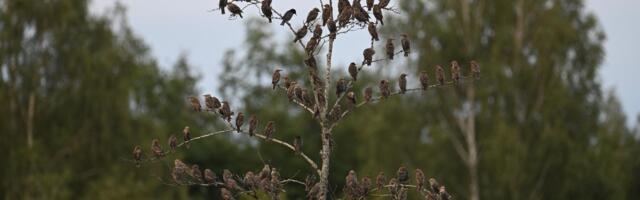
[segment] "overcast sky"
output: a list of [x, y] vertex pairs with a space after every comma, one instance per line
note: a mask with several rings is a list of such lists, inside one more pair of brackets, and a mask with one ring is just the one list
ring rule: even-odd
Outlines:
[[[127, 17], [132, 28], [150, 47], [153, 56], [157, 58], [160, 64], [165, 67], [171, 66], [181, 53], [186, 53], [191, 64], [196, 67], [196, 72], [202, 74], [203, 79], [199, 84], [199, 88], [207, 92], [213, 92], [216, 88], [215, 77], [220, 73], [222, 57], [225, 50], [240, 47], [244, 39], [244, 24], [228, 21], [227, 15], [223, 16], [206, 11], [217, 6], [217, 0], [190, 0], [186, 1], [172, 0], [128, 0], [120, 2], [127, 6]], [[600, 71], [600, 79], [604, 84], [605, 90], [614, 89], [619, 98], [628, 117], [628, 125], [634, 124], [640, 110], [640, 93], [636, 87], [640, 85], [640, 77], [636, 79], [635, 75], [640, 76], [640, 66], [633, 59], [640, 57], [640, 52], [636, 48], [640, 47], [640, 26], [634, 21], [640, 19], [640, 0], [586, 0], [587, 10], [596, 14], [607, 35], [607, 40], [605, 44], [606, 54], [604, 63]], [[302, 17], [306, 16], [309, 6], [318, 4], [317, 0], [278, 0], [278, 4], [272, 5], [279, 10], [285, 10], [290, 7], [295, 8]], [[347, 51], [352, 48], [359, 51], [368, 45], [367, 37], [351, 36], [342, 39], [352, 41], [344, 47], [336, 46], [336, 49]], [[93, 0], [91, 8], [94, 13], [101, 13], [113, 6], [117, 0]], [[347, 63], [346, 58], [336, 58], [337, 63]], [[283, 32], [275, 32], [279, 35], [287, 34]], [[287, 8], [278, 6], [287, 5]]]

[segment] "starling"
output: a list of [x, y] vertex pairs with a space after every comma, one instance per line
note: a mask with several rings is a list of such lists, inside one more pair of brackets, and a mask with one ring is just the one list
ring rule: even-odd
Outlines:
[[252, 136], [253, 136], [257, 127], [257, 123], [258, 123], [257, 117], [253, 114], [250, 116], [249, 127], [249, 135]]
[[424, 174], [422, 170], [420, 169], [416, 169], [415, 174], [416, 188], [418, 192], [421, 192], [423, 188], [425, 185], [426, 179]]
[[348, 0], [339, 0], [338, 5], [338, 13], [339, 15], [344, 12], [342, 11], [348, 11], [346, 10], [350, 11], [351, 9], [351, 5]]
[[188, 166], [181, 161], [179, 159], [175, 159], [174, 162], [174, 167], [172, 171], [172, 179], [177, 183], [183, 183], [185, 178], [185, 174], [187, 174]]
[[312, 56], [315, 49], [318, 44], [319, 40], [319, 38], [312, 38], [307, 42], [305, 50], [308, 56], [309, 55]]
[[409, 180], [409, 173], [407, 169], [403, 166], [402, 166], [398, 169], [397, 174], [397, 180], [402, 184], [406, 184]]
[[280, 175], [277, 170], [276, 168], [273, 168], [271, 172], [271, 191], [272, 199], [279, 199], [279, 194], [282, 188], [282, 186], [280, 180]]
[[358, 70], [356, 65], [353, 61], [352, 64], [351, 62], [348, 68], [348, 73], [349, 73], [351, 77], [354, 82], [357, 80]]
[[373, 91], [372, 87], [369, 87], [365, 88], [364, 92], [364, 96], [365, 102], [370, 102], [372, 98], [372, 95]]
[[264, 0], [261, 5], [261, 10], [262, 12], [269, 21], [270, 24], [272, 21], [272, 11], [271, 4], [272, 0]]
[[233, 189], [242, 190], [238, 184], [234, 178], [233, 180], [233, 175], [229, 170], [225, 169], [223, 171], [223, 180], [225, 184], [225, 187], [229, 189]]
[[238, 133], [240, 133], [242, 125], [243, 125], [244, 121], [244, 114], [241, 112], [239, 112], [236, 118], [236, 129]]
[[368, 30], [372, 38], [372, 40], [379, 41], [379, 39], [375, 24], [373, 22], [369, 22], [368, 26]]
[[407, 35], [406, 34], [402, 34], [401, 44], [403, 49], [404, 55], [405, 57], [409, 57], [408, 56], [410, 52], [410, 42]]
[[295, 34], [295, 39], [293, 41], [294, 43], [300, 40], [305, 37], [308, 31], [308, 27], [305, 25], [299, 29]]
[[423, 90], [427, 90], [429, 86], [428, 83], [429, 78], [427, 73], [426, 71], [422, 71], [420, 74], [420, 83]]
[[315, 27], [314, 31], [313, 32], [313, 38], [317, 38], [315, 39], [321, 38], [321, 37], [323, 30], [321, 25], [317, 24]]
[[343, 78], [341, 78], [337, 81], [336, 86], [336, 96], [340, 96], [342, 93], [346, 92], [347, 88], [347, 83], [345, 79]]
[[189, 146], [189, 142], [191, 139], [191, 135], [189, 126], [186, 126], [183, 130], [183, 138], [187, 148], [189, 148], [190, 144]]
[[170, 136], [168, 140], [168, 144], [171, 150], [171, 151], [175, 151], [175, 150], [177, 146], [177, 138], [173, 134], [171, 135]]
[[285, 89], [289, 88], [291, 86], [291, 82], [292, 82], [290, 78], [289, 77], [285, 75], [283, 78], [284, 80], [284, 85]]
[[196, 112], [200, 112], [201, 110], [201, 105], [198, 98], [194, 96], [190, 96], [192, 97], [189, 97], [190, 102], [193, 110]]
[[374, 0], [366, 0], [366, 4], [369, 12], [370, 10], [371, 12], [373, 5], [374, 7]]
[[225, 13], [225, 8], [227, 5], [227, 0], [219, 0], [219, 9], [220, 9], [222, 14], [224, 15]]
[[142, 158], [142, 150], [140, 146], [138, 145], [136, 146], [135, 146], [133, 151], [132, 153], [137, 167], [141, 166], [140, 165], [140, 162]]
[[387, 98], [389, 97], [391, 93], [389, 85], [389, 82], [386, 80], [381, 80], [379, 84], [379, 89], [383, 98]]
[[371, 179], [367, 176], [366, 176], [362, 178], [360, 186], [360, 192], [359, 196], [362, 197], [367, 197], [369, 193], [369, 191], [371, 187]]
[[386, 181], [386, 178], [384, 172], [379, 172], [379, 173], [376, 178], [376, 184], [377, 188], [379, 191], [382, 190], [385, 185]]
[[296, 10], [295, 9], [291, 9], [287, 11], [282, 18], [282, 20], [281, 25], [285, 25], [284, 24], [289, 22], [293, 16], [294, 15], [296, 14]]
[[328, 25], [329, 26], [327, 26], [330, 33], [330, 39], [335, 39], [337, 35], [337, 27], [335, 23], [335, 21], [331, 20], [329, 20]]
[[273, 74], [272, 77], [272, 85], [273, 85], [272, 89], [275, 90], [276, 86], [277, 86], [279, 81], [280, 81], [280, 71], [283, 71], [279, 69], [276, 69]]
[[303, 91], [303, 88], [299, 86], [296, 85], [296, 87], [294, 89], [295, 96], [298, 101], [302, 103], [304, 102], [303, 99], [304, 99], [302, 91]]
[[198, 165], [197, 164], [193, 164], [191, 168], [191, 175], [193, 178], [197, 183], [202, 183], [203, 181], [202, 172], [200, 170]]
[[342, 112], [341, 107], [340, 105], [336, 105], [331, 111], [333, 111], [329, 114], [331, 114], [330, 117], [333, 121], [337, 121], [340, 120]]
[[356, 174], [354, 170], [350, 170], [348, 173], [348, 174], [345, 179], [345, 192], [350, 196], [354, 196], [354, 195], [358, 190], [358, 183]]
[[317, 102], [318, 100], [317, 104], [321, 105], [325, 105], [326, 101], [323, 94], [323, 88], [318, 88], [316, 91]]
[[430, 178], [429, 181], [429, 186], [432, 193], [438, 193], [440, 188], [440, 184], [433, 178]]
[[323, 26], [325, 26], [328, 21], [331, 20], [332, 20], [332, 14], [333, 16], [332, 9], [331, 5], [327, 4], [326, 3], [323, 7], [322, 16]]
[[387, 58], [391, 60], [395, 59], [394, 58], [395, 52], [394, 53], [395, 49], [393, 42], [394, 39], [389, 38], [387, 41], [386, 46], [386, 50]]
[[473, 75], [473, 76], [476, 80], [480, 78], [480, 68], [477, 62], [473, 60], [471, 62], [470, 60], [471, 71]]
[[209, 169], [205, 169], [204, 174], [205, 183], [208, 184], [215, 184], [215, 183], [217, 180], [216, 174], [211, 170]]
[[364, 63], [366, 63], [369, 67], [373, 61], [373, 55], [375, 54], [375, 50], [372, 49], [374, 48], [368, 48], [363, 51]]
[[294, 81], [292, 81], [292, 83], [290, 85], [287, 89], [287, 96], [289, 101], [293, 101], [295, 97], [295, 87], [297, 87], [297, 83]]
[[293, 143], [295, 153], [298, 154], [300, 154], [303, 143], [301, 138], [300, 136], [296, 136]]
[[370, 17], [365, 9], [363, 9], [360, 3], [360, 0], [354, 0], [352, 6], [353, 13], [351, 14], [360, 22], [368, 22]]
[[349, 6], [349, 9], [346, 9], [341, 12], [339, 12], [338, 16], [339, 26], [342, 27], [346, 26], [351, 18], [352, 14], [352, 10]]
[[451, 64], [451, 79], [453, 80], [454, 84], [458, 84], [460, 80], [460, 68], [457, 61], [452, 61]]
[[348, 100], [347, 102], [350, 109], [353, 109], [355, 107], [356, 103], [356, 97], [354, 92], [350, 91], [347, 94], [347, 100]]
[[444, 200], [449, 200], [453, 197], [447, 192], [446, 193], [446, 189], [445, 186], [440, 186], [439, 189], [439, 194], [441, 199]]
[[390, 0], [380, 0], [379, 3], [380, 7], [382, 8], [386, 8], [390, 2]]
[[237, 15], [241, 18], [243, 18], [242, 13], [243, 12], [242, 9], [233, 3], [227, 3], [227, 9], [232, 13], [231, 15], [233, 16]]
[[231, 121], [231, 117], [234, 113], [230, 110], [229, 102], [223, 100], [221, 110], [220, 108], [219, 112], [226, 121], [229, 122]]
[[381, 25], [384, 25], [383, 21], [383, 17], [381, 9], [381, 7], [377, 4], [373, 6], [373, 14], [376, 19], [377, 22], [380, 22]]
[[242, 182], [246, 186], [248, 190], [252, 190], [252, 191], [256, 189], [258, 184], [256, 181], [254, 173], [251, 171], [247, 171], [249, 172], [246, 172]]
[[159, 143], [158, 139], [153, 139], [152, 141], [151, 150], [155, 157], [159, 159], [160, 157], [161, 159], [164, 155], [164, 154]]
[[400, 90], [400, 93], [403, 94], [407, 91], [406, 84], [407, 86], [407, 82], [406, 77], [407, 75], [403, 73], [403, 74], [400, 75], [399, 82], [398, 82]]
[[205, 100], [205, 104], [208, 110], [211, 111], [215, 109], [217, 109], [221, 107], [221, 104], [218, 98], [212, 96], [208, 94], [206, 94], [205, 96], [204, 94]]
[[230, 191], [224, 188], [220, 188], [221, 199], [222, 198], [224, 200], [235, 200], [235, 199]]
[[306, 65], [310, 68], [313, 73], [317, 72], [317, 64], [314, 56], [309, 56], [308, 58], [304, 60], [305, 65]]
[[318, 8], [313, 8], [308, 14], [306, 20], [306, 24], [308, 24], [312, 22], [317, 18], [320, 11]]
[[268, 140], [271, 139], [271, 138], [275, 132], [275, 123], [273, 121], [269, 121], [266, 126], [266, 127], [264, 131], [264, 135]]
[[302, 87], [301, 96], [301, 101], [306, 105], [310, 105], [312, 104], [311, 99], [309, 96], [307, 89], [303, 88]]
[[270, 175], [271, 171], [271, 167], [267, 164], [268, 165], [265, 165], [259, 174], [259, 178], [262, 180], [263, 179], [268, 179]]
[[438, 82], [439, 85], [444, 85], [445, 83], [445, 79], [444, 70], [440, 65], [436, 65], [436, 78]]

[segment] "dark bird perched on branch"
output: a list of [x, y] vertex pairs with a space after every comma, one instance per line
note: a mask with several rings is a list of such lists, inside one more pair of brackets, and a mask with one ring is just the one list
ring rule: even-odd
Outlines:
[[416, 169], [415, 172], [415, 176], [416, 188], [418, 192], [421, 192], [423, 188], [424, 187], [426, 182], [426, 178], [422, 170], [420, 169]]
[[330, 19], [327, 26], [330, 33], [330, 37], [329, 38], [331, 39], [335, 39], [337, 35], [337, 25], [336, 27], [335, 21], [331, 20]]
[[406, 184], [409, 180], [409, 173], [407, 169], [403, 166], [402, 166], [398, 169], [397, 174], [397, 180], [402, 184]]
[[373, 60], [373, 55], [375, 54], [375, 50], [372, 49], [374, 48], [367, 48], [363, 51], [363, 55], [364, 59], [363, 63], [368, 64], [366, 65], [370, 66]]
[[298, 154], [300, 154], [303, 143], [301, 137], [299, 136], [295, 136], [293, 143], [295, 153]]
[[368, 26], [368, 30], [372, 38], [372, 40], [379, 41], [379, 39], [375, 24], [373, 22], [369, 22]]
[[407, 35], [406, 34], [402, 34], [401, 44], [403, 49], [404, 55], [405, 57], [409, 57], [408, 56], [410, 52], [410, 42]]
[[224, 15], [225, 13], [225, 8], [227, 5], [227, 0], [219, 0], [219, 9], [220, 9], [222, 14]]
[[256, 189], [258, 184], [256, 181], [254, 173], [251, 171], [247, 171], [249, 172], [246, 172], [242, 181], [244, 186], [246, 186], [248, 190], [252, 191]]
[[201, 110], [201, 105], [198, 98], [194, 96], [193, 96], [189, 97], [189, 98], [192, 109], [196, 112], [200, 112]]
[[346, 9], [341, 12], [339, 12], [338, 16], [339, 26], [341, 27], [345, 27], [349, 22], [353, 13], [353, 12], [351, 8], [352, 7], [348, 7], [348, 9]]
[[349, 10], [350, 12], [351, 8], [351, 5], [348, 0], [339, 0], [338, 5], [338, 12], [339, 16], [343, 11]]
[[315, 49], [318, 44], [320, 38], [314, 38], [316, 37], [312, 38], [307, 42], [305, 50], [307, 54], [308, 55], [312, 56]]
[[356, 82], [355, 81], [357, 80], [358, 70], [356, 65], [353, 61], [352, 64], [351, 62], [348, 68], [348, 72], [352, 78], [352, 81]]
[[262, 4], [261, 5], [261, 10], [262, 12], [269, 21], [270, 24], [272, 21], [272, 11], [271, 4], [272, 0], [263, 0]]
[[331, 5], [327, 4], [326, 3], [323, 7], [322, 16], [323, 26], [325, 26], [328, 21], [332, 19], [332, 14], [333, 16], [332, 9]]
[[342, 93], [346, 92], [347, 88], [347, 83], [345, 79], [343, 78], [341, 78], [337, 81], [336, 86], [336, 96], [340, 96]]
[[203, 181], [202, 173], [198, 165], [197, 164], [193, 164], [195, 165], [192, 165], [190, 174], [197, 183], [202, 183]]
[[345, 182], [344, 191], [347, 195], [348, 196], [353, 197], [357, 196], [357, 195], [359, 188], [358, 182], [356, 174], [354, 170], [350, 170], [345, 178]]
[[243, 191], [244, 189], [238, 185], [237, 181], [233, 178], [233, 175], [229, 170], [225, 169], [223, 171], [223, 180], [225, 184], [225, 187], [231, 190], [234, 190]]
[[429, 78], [429, 77], [426, 71], [422, 71], [420, 74], [420, 83], [423, 90], [427, 90], [429, 86], [428, 84]]
[[438, 82], [439, 85], [444, 85], [445, 83], [445, 77], [444, 70], [440, 65], [436, 65], [436, 78]]
[[326, 101], [323, 94], [323, 88], [317, 88], [316, 91], [316, 97], [318, 102], [316, 103], [319, 105], [325, 105]]
[[317, 8], [313, 8], [308, 14], [306, 20], [306, 24], [308, 24], [314, 21], [318, 17], [320, 10]]
[[224, 200], [235, 200], [235, 199], [230, 191], [224, 188], [220, 188], [221, 199], [222, 198]]
[[455, 61], [455, 60], [451, 62], [451, 78], [455, 84], [458, 84], [460, 80], [460, 68], [457, 61]]
[[220, 108], [219, 112], [226, 121], [229, 122], [231, 121], [231, 117], [234, 113], [230, 110], [229, 102], [223, 100], [221, 110]]
[[137, 167], [141, 166], [140, 165], [140, 162], [142, 158], [142, 150], [140, 146], [138, 145], [136, 145], [133, 150], [132, 154], [135, 161]]
[[389, 83], [387, 80], [381, 80], [379, 84], [379, 89], [383, 98], [387, 98], [389, 97], [391, 93]]
[[432, 193], [438, 193], [439, 191], [440, 185], [434, 178], [430, 178], [429, 181], [429, 187], [431, 188], [429, 188]]
[[401, 73], [399, 80], [398, 85], [399, 83], [400, 92], [401, 94], [405, 94], [406, 90], [407, 90], [406, 85], [407, 87], [407, 81], [406, 77], [407, 75], [403, 73], [402, 75]]
[[249, 134], [250, 136], [254, 136], [256, 128], [257, 128], [258, 119], [257, 118], [253, 113], [250, 117], [249, 124]]
[[266, 126], [265, 131], [264, 129], [264, 134], [266, 138], [267, 139], [271, 139], [276, 130], [275, 124], [274, 121], [269, 121]]
[[296, 31], [294, 40], [293, 41], [294, 43], [300, 40], [305, 37], [308, 31], [308, 27], [305, 25], [304, 24], [301, 28]]
[[349, 91], [347, 94], [347, 102], [349, 109], [353, 109], [355, 107], [356, 103], [356, 97], [354, 92], [353, 91]]
[[189, 148], [190, 147], [189, 142], [191, 139], [191, 134], [189, 126], [186, 126], [183, 130], [183, 139], [185, 143], [187, 148]]
[[379, 172], [379, 173], [376, 178], [376, 186], [378, 190], [379, 191], [383, 189], [386, 183], [386, 178], [384, 172]]
[[175, 135], [171, 134], [168, 140], [168, 144], [170, 148], [171, 151], [175, 151], [175, 150], [177, 147], [177, 137], [176, 139]]
[[244, 121], [244, 114], [241, 112], [239, 112], [236, 118], [236, 129], [238, 133], [240, 133], [242, 125], [243, 125]]
[[383, 16], [382, 11], [379, 5], [377, 4], [373, 6], [373, 14], [376, 19], [377, 22], [380, 22], [381, 25], [384, 25], [383, 20]]
[[295, 87], [297, 87], [297, 83], [294, 81], [293, 80], [287, 89], [287, 96], [289, 101], [293, 101], [295, 97]]
[[159, 143], [158, 139], [153, 139], [152, 141], [151, 150], [155, 157], [157, 158], [161, 158], [165, 155], [164, 154]]
[[353, 15], [359, 22], [368, 22], [370, 17], [365, 9], [361, 7], [360, 0], [354, 0], [352, 5]]
[[210, 111], [214, 111], [212, 110], [217, 109], [221, 107], [221, 104], [218, 98], [212, 96], [208, 94], [206, 94], [205, 96], [204, 94], [205, 100], [205, 104], [207, 108]]
[[234, 16], [237, 15], [241, 18], [243, 18], [242, 13], [243, 12], [242, 9], [233, 3], [227, 3], [227, 8], [232, 14], [230, 15]]
[[389, 38], [387, 41], [386, 46], [386, 50], [387, 58], [391, 60], [395, 59], [394, 58], [395, 52], [394, 53], [395, 49], [393, 42], [394, 39]]
[[214, 184], [217, 180], [216, 174], [211, 170], [209, 169], [205, 169], [204, 172], [204, 179], [206, 184]]
[[302, 95], [303, 88], [299, 86], [296, 85], [294, 89], [294, 93], [297, 100], [302, 103], [304, 102], [303, 99], [303, 93]]
[[365, 198], [363, 197], [367, 197], [369, 195], [369, 191], [371, 187], [371, 180], [368, 176], [364, 176], [361, 181], [360, 186], [359, 196]]
[[295, 9], [291, 9], [289, 10], [283, 15], [281, 25], [283, 25], [288, 22], [290, 21], [293, 16], [294, 15], [296, 14], [296, 10]]
[[367, 103], [371, 101], [373, 93], [373, 91], [372, 87], [368, 86], [370, 87], [366, 87], [364, 91], [364, 97], [366, 103], [367, 101]]
[[283, 77], [284, 81], [284, 85], [285, 89], [288, 89], [291, 85], [292, 82], [288, 76], [289, 75], [286, 75]]
[[270, 175], [271, 171], [271, 169], [269, 165], [267, 163], [262, 169], [258, 175], [258, 178], [262, 180], [263, 179], [268, 179]]
[[480, 68], [478, 64], [475, 60], [471, 60], [473, 61], [470, 61], [471, 73], [472, 71], [473, 76], [476, 80], [480, 78]]
[[302, 88], [300, 100], [304, 103], [303, 104], [307, 105], [311, 105], [312, 104], [311, 99], [309, 96], [308, 90], [304, 88]]
[[278, 83], [280, 80], [280, 71], [283, 71], [280, 69], [276, 69], [273, 74], [272, 77], [272, 87], [273, 85], [272, 89], [275, 90], [276, 86], [277, 88]]
[[318, 39], [321, 38], [323, 30], [321, 25], [317, 24], [315, 27], [315, 28], [313, 32], [313, 38], [314, 38]]
[[336, 121], [340, 120], [342, 112], [341, 106], [339, 105], [335, 105], [335, 107], [331, 110], [332, 112], [327, 114], [330, 114], [330, 116], [329, 118], [334, 121]]
[[366, 0], [366, 4], [369, 12], [370, 11], [371, 11], [374, 4], [374, 0]]
[[186, 164], [185, 164], [181, 161], [179, 159], [175, 159], [174, 162], [174, 167], [172, 170], [172, 179], [177, 183], [183, 183], [186, 177], [184, 176], [187, 174], [187, 170], [189, 170], [189, 169]]
[[390, 2], [390, 0], [380, 0], [379, 3], [379, 4], [381, 7], [382, 8], [386, 8]]
[[445, 186], [440, 186], [439, 190], [440, 198], [443, 200], [449, 200], [453, 197], [447, 192], [446, 193], [446, 189]]

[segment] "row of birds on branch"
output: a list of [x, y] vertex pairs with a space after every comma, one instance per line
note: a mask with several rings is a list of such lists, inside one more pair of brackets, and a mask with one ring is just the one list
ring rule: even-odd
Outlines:
[[[390, 192], [392, 199], [406, 199], [408, 188], [408, 184], [410, 184], [410, 177], [409, 172], [406, 167], [400, 167], [397, 171], [395, 177], [391, 178], [388, 183], [384, 172], [379, 172], [375, 180], [375, 188], [379, 193], [386, 189]], [[425, 199], [434, 200], [448, 200], [452, 198], [450, 194], [447, 193], [445, 187], [437, 182], [434, 178], [429, 178], [428, 183], [424, 172], [420, 169], [416, 169], [415, 174], [414, 185], [410, 185], [416, 188], [416, 191], [423, 195]], [[359, 182], [355, 170], [350, 170], [345, 178], [345, 183], [343, 191], [347, 198], [348, 199], [366, 199], [372, 191], [372, 180], [367, 176], [363, 177]]]

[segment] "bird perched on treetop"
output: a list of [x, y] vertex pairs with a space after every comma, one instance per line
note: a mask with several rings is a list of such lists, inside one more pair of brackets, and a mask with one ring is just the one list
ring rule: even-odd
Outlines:
[[351, 5], [348, 0], [339, 0], [338, 5], [338, 9], [339, 15], [344, 11], [349, 10], [350, 12], [351, 8]]
[[261, 4], [261, 10], [262, 12], [269, 21], [270, 24], [272, 21], [272, 11], [271, 4], [272, 0], [263, 0]]
[[253, 136], [257, 127], [257, 123], [258, 123], [257, 117], [253, 114], [250, 116], [249, 125], [249, 135], [252, 136]]
[[445, 186], [440, 186], [439, 190], [440, 198], [443, 200], [449, 200], [453, 197], [447, 192], [446, 193], [446, 189]]
[[427, 90], [429, 86], [428, 83], [429, 79], [428, 75], [426, 71], [422, 71], [420, 74], [420, 80], [421, 86], [423, 90]]
[[347, 83], [345, 79], [343, 78], [341, 78], [337, 81], [336, 86], [336, 96], [339, 96], [347, 90]]
[[186, 126], [183, 130], [183, 139], [185, 143], [187, 148], [189, 148], [190, 144], [189, 146], [189, 142], [191, 139], [191, 135], [189, 126]]
[[313, 55], [313, 53], [317, 45], [318, 45], [319, 39], [314, 37], [315, 38], [312, 38], [307, 42], [305, 50], [308, 56], [309, 55]]
[[239, 133], [244, 122], [244, 114], [241, 112], [239, 112], [236, 118], [236, 129], [238, 133]]
[[425, 186], [426, 180], [425, 176], [422, 170], [420, 169], [416, 169], [415, 172], [415, 174], [416, 188], [418, 192], [421, 192], [424, 186]]
[[204, 174], [205, 183], [208, 184], [214, 184], [217, 180], [216, 174], [211, 170], [209, 169], [205, 169]]
[[322, 31], [323, 33], [322, 26], [320, 24], [316, 24], [315, 28], [313, 32], [313, 38], [319, 39], [320, 37], [321, 39]]
[[387, 58], [391, 60], [395, 59], [394, 58], [395, 52], [394, 53], [395, 49], [393, 42], [394, 39], [390, 38], [387, 41], [386, 46], [386, 50]]
[[225, 8], [227, 5], [227, 0], [219, 0], [219, 9], [220, 9], [222, 14], [224, 15], [225, 13]]
[[323, 7], [322, 16], [323, 26], [325, 26], [328, 21], [332, 19], [332, 8], [329, 4], [325, 4]]
[[369, 66], [371, 65], [373, 58], [374, 53], [375, 55], [375, 50], [372, 49], [374, 48], [366, 48], [363, 52], [364, 61], [363, 63], [367, 64]]
[[315, 20], [317, 19], [315, 18], [317, 18], [320, 11], [318, 8], [313, 8], [308, 14], [306, 20], [306, 24], [308, 24]]
[[429, 181], [430, 188], [428, 188], [432, 191], [430, 192], [437, 193], [439, 192], [440, 185], [434, 178], [430, 178]]
[[349, 107], [349, 109], [353, 109], [355, 107], [356, 103], [356, 97], [354, 92], [353, 91], [349, 91], [347, 94], [347, 101], [348, 99], [347, 103]]
[[445, 77], [444, 70], [440, 65], [436, 65], [436, 78], [439, 84], [440, 85], [444, 85], [445, 83]]
[[232, 13], [231, 16], [233, 16], [237, 15], [241, 18], [243, 18], [242, 13], [243, 12], [242, 9], [233, 3], [227, 3], [227, 9]]
[[402, 34], [402, 37], [401, 42], [405, 58], [406, 56], [407, 58], [410, 52], [410, 42], [407, 35], [406, 34]]
[[222, 116], [227, 122], [230, 122], [231, 118], [231, 117], [234, 113], [230, 110], [229, 102], [223, 100], [221, 110], [220, 108], [219, 112]]
[[133, 151], [132, 154], [134, 158], [137, 168], [138, 167], [140, 166], [140, 162], [142, 158], [142, 150], [140, 146], [138, 145], [136, 146], [135, 146]]
[[407, 169], [403, 166], [402, 166], [398, 169], [397, 174], [397, 180], [402, 184], [406, 184], [409, 180], [409, 173]]
[[199, 166], [197, 164], [193, 164], [195, 165], [192, 165], [190, 174], [197, 183], [201, 183], [203, 182], [202, 171], [201, 173]]
[[351, 14], [360, 22], [368, 22], [370, 17], [365, 9], [363, 9], [360, 3], [360, 0], [354, 0], [352, 6], [353, 13]]
[[350, 6], [349, 5], [348, 9], [342, 10], [344, 11], [339, 12], [338, 16], [339, 26], [342, 27], [346, 26], [349, 22], [353, 13], [353, 12]]
[[300, 40], [305, 37], [308, 31], [308, 27], [305, 25], [304, 24], [301, 28], [296, 31], [295, 35], [295, 39], [293, 41], [294, 43]]
[[331, 20], [329, 20], [327, 27], [330, 33], [330, 37], [328, 38], [333, 39], [335, 39], [337, 35], [337, 27], [335, 23], [335, 21]]
[[475, 60], [471, 60], [473, 61], [470, 61], [471, 71], [473, 75], [473, 76], [476, 80], [480, 78], [480, 68], [478, 64]]
[[357, 80], [358, 70], [356, 65], [353, 61], [352, 64], [351, 62], [348, 68], [348, 71], [354, 82]]
[[189, 97], [190, 102], [193, 110], [196, 112], [200, 112], [201, 110], [201, 105], [198, 98], [194, 96], [190, 96], [192, 97]]
[[372, 38], [372, 40], [379, 41], [379, 39], [375, 24], [373, 22], [369, 22], [368, 26], [368, 30]]
[[177, 137], [176, 139], [175, 135], [171, 134], [168, 140], [168, 144], [171, 150], [171, 151], [175, 151], [175, 150], [177, 147]]
[[357, 176], [354, 170], [350, 170], [348, 173], [348, 174], [345, 179], [345, 188], [346, 192], [351, 194], [351, 195], [355, 194], [358, 190], [358, 183]]
[[400, 75], [399, 82], [398, 82], [400, 90], [400, 93], [403, 94], [406, 92], [407, 88], [406, 89], [407, 81], [406, 77], [407, 75], [403, 73], [403, 74]]
[[380, 22], [381, 25], [384, 25], [383, 21], [383, 17], [381, 9], [379, 5], [377, 4], [373, 6], [373, 14], [376, 19], [377, 22]]
[[220, 194], [223, 200], [235, 200], [235, 199], [230, 191], [224, 188], [220, 188]]
[[374, 0], [366, 0], [366, 4], [369, 12], [370, 11], [371, 11], [374, 4]]
[[221, 104], [218, 98], [212, 96], [208, 94], [203, 96], [205, 97], [205, 104], [207, 108], [210, 111], [214, 111], [212, 110], [217, 109], [221, 107]]
[[287, 96], [289, 101], [293, 101], [295, 97], [295, 87], [297, 87], [297, 83], [294, 81], [293, 80], [287, 89], [286, 88], [287, 92]]
[[460, 68], [457, 61], [456, 62], [455, 60], [451, 62], [451, 77], [454, 83], [457, 84], [459, 83], [460, 79]]
[[153, 139], [152, 141], [151, 150], [155, 157], [157, 158], [161, 158], [165, 155], [164, 154], [159, 143], [158, 139]]
[[382, 8], [386, 8], [390, 2], [390, 0], [380, 0], [379, 3], [379, 4], [381, 7]]
[[296, 99], [301, 103], [305, 102], [303, 100], [304, 98], [302, 92], [303, 92], [303, 88], [299, 86], [296, 85], [294, 88], [294, 91]]
[[290, 21], [293, 16], [294, 15], [296, 14], [296, 10], [295, 9], [291, 9], [287, 11], [282, 18], [281, 26], [282, 25], [283, 25], [288, 22]]
[[364, 91], [364, 96], [365, 102], [370, 102], [372, 98], [373, 92], [373, 91], [372, 87], [368, 86], [370, 87], [366, 87]]
[[371, 185], [371, 179], [367, 176], [366, 176], [362, 178], [360, 185], [360, 189], [359, 196], [363, 197], [367, 197], [368, 196]]
[[383, 98], [387, 98], [389, 97], [391, 93], [389, 85], [389, 82], [386, 80], [381, 80], [379, 84], [379, 89]]
[[288, 75], [286, 75], [283, 77], [284, 81], [284, 85], [285, 89], [289, 88], [290, 87], [292, 82], [289, 78]]
[[280, 69], [276, 69], [273, 74], [272, 77], [272, 85], [273, 85], [272, 89], [275, 90], [276, 86], [277, 86], [279, 81], [280, 81], [280, 71], [283, 71]]
[[269, 121], [266, 126], [265, 131], [264, 129], [264, 134], [266, 138], [267, 139], [271, 139], [272, 135], [274, 134], [276, 130], [274, 129], [276, 129], [274, 121]]
[[376, 184], [377, 188], [379, 191], [383, 189], [383, 188], [386, 183], [386, 178], [384, 172], [379, 172], [379, 173], [376, 178]]

